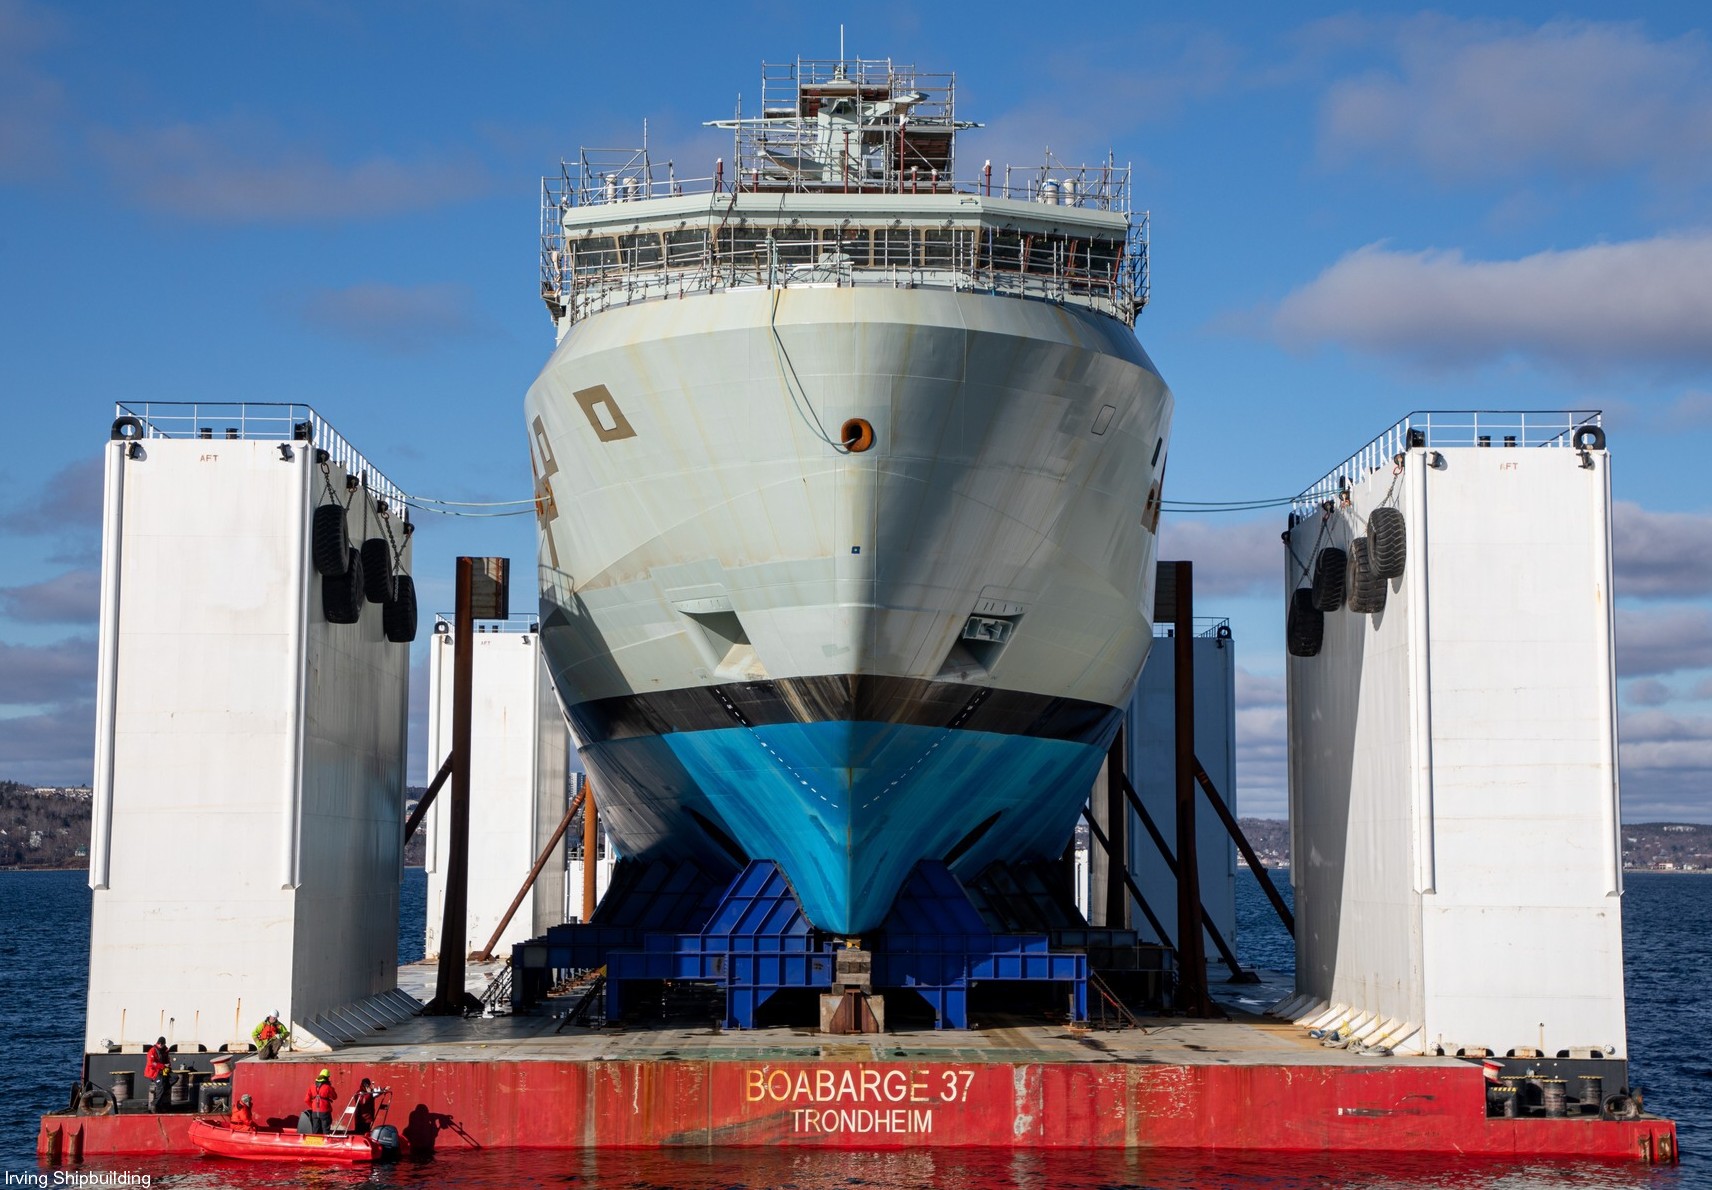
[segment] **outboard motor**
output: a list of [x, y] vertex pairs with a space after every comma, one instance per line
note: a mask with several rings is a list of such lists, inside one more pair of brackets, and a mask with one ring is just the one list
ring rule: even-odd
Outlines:
[[402, 1146], [400, 1136], [395, 1126], [388, 1124], [380, 1124], [373, 1128], [369, 1134], [370, 1138], [380, 1149], [380, 1154], [384, 1159], [391, 1160], [400, 1157]]

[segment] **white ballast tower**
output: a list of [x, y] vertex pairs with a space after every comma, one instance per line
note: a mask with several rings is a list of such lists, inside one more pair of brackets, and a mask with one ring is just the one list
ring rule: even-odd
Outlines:
[[[537, 855], [563, 819], [568, 800], [566, 775], [571, 736], [541, 658], [538, 626], [532, 618], [479, 622], [472, 643], [470, 794], [472, 812], [470, 824], [466, 937], [471, 951], [483, 947], [500, 922]], [[541, 934], [564, 920], [567, 845], [562, 838], [496, 945], [493, 953], [506, 955], [513, 944]], [[455, 629], [448, 616], [436, 620], [429, 656], [428, 772], [436, 772], [449, 753], [452, 731]], [[437, 798], [425, 819], [427, 884], [425, 950], [430, 958], [439, 955], [445, 899], [448, 800]]]
[[[1402, 1051], [1584, 1058], [1626, 1054], [1620, 910], [1621, 885], [1612, 639], [1609, 458], [1597, 413], [1413, 413], [1302, 495], [1292, 517], [1286, 564], [1292, 600], [1288, 686], [1293, 873], [1297, 924], [1297, 998], [1282, 1009], [1301, 1021]], [[1346, 592], [1335, 610], [1314, 611], [1313, 588], [1327, 601], [1341, 577]]]
[[90, 883], [93, 895], [86, 1049], [91, 1054], [134, 1050], [163, 1035], [182, 1053], [237, 1048], [270, 1010], [292, 1023], [301, 1046], [361, 1031], [342, 1011], [364, 1000], [384, 1018], [407, 1007], [396, 1002], [396, 954], [409, 656], [416, 618], [403, 494], [305, 405], [121, 405], [105, 453], [105, 503]]

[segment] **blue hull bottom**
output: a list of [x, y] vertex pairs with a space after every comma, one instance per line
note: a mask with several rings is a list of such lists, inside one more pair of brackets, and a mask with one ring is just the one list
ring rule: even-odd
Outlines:
[[584, 746], [582, 754], [595, 779], [597, 801], [627, 855], [682, 854], [718, 874], [734, 870], [747, 858], [777, 861], [814, 927], [853, 936], [880, 925], [911, 868], [921, 859], [944, 860], [962, 877], [973, 876], [995, 859], [1044, 858], [1062, 853], [1105, 754], [1104, 739], [1077, 740], [913, 724], [831, 720], [761, 724], [614, 738]]

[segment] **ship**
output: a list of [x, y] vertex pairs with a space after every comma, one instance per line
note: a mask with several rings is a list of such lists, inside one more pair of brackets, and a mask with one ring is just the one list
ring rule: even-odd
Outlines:
[[760, 858], [777, 863], [814, 928], [848, 938], [878, 927], [917, 862], [938, 860], [966, 879], [992, 864], [1058, 857], [1065, 849], [1151, 645], [1157, 517], [1174, 397], [1133, 331], [1148, 298], [1148, 219], [1132, 205], [1132, 170], [1115, 162], [959, 169], [956, 139], [980, 126], [957, 118], [955, 78], [885, 59], [803, 60], [763, 65], [760, 112], [709, 122], [732, 133], [732, 158], [693, 178], [642, 150], [587, 149], [542, 184], [541, 284], [557, 343], [524, 402], [539, 524], [540, 645], [615, 846], [628, 861], [687, 861], [718, 877]]

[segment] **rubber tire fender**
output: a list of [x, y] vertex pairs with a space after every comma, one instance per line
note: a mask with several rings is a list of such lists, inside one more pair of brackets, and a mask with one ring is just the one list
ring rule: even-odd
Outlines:
[[1606, 436], [1602, 427], [1594, 425], [1584, 425], [1577, 428], [1572, 435], [1572, 446], [1578, 450], [1604, 450], [1606, 446]]
[[354, 624], [359, 622], [364, 601], [362, 561], [359, 552], [353, 548], [347, 548], [347, 569], [341, 574], [322, 577], [322, 601], [324, 617], [330, 624]]
[[1315, 559], [1311, 589], [1314, 607], [1322, 613], [1340, 610], [1344, 602], [1348, 562], [1347, 554], [1342, 548], [1326, 547], [1319, 551]]
[[1371, 513], [1367, 523], [1368, 557], [1368, 568], [1377, 578], [1388, 579], [1400, 577], [1405, 571], [1407, 546], [1405, 515], [1396, 507], [1382, 506]]
[[394, 643], [410, 643], [415, 639], [418, 626], [418, 613], [413, 578], [406, 573], [395, 577], [393, 597], [382, 606], [382, 616], [384, 633], [388, 641]]
[[392, 598], [394, 583], [390, 545], [384, 538], [372, 537], [363, 542], [360, 553], [363, 573], [363, 589], [366, 600], [371, 603], [384, 604]]
[[339, 576], [345, 574], [351, 552], [344, 508], [335, 503], [318, 506], [314, 511], [312, 525], [312, 559], [316, 573], [325, 577]]
[[1292, 593], [1287, 616], [1287, 648], [1291, 656], [1305, 658], [1317, 656], [1323, 643], [1324, 615], [1314, 604], [1312, 588], [1296, 588]]
[[1350, 579], [1347, 606], [1352, 613], [1365, 614], [1382, 612], [1385, 608], [1387, 591], [1387, 581], [1372, 572], [1370, 560], [1370, 540], [1364, 536], [1353, 539], [1350, 545]]

